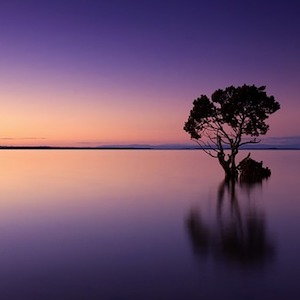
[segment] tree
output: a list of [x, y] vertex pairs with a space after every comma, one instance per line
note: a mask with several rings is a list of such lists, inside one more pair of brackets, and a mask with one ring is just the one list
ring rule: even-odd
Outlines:
[[[257, 87], [254, 85], [244, 85], [240, 87], [229, 86], [224, 90], [220, 89], [215, 91], [209, 99], [205, 94], [193, 101], [193, 107], [187, 121], [184, 126], [184, 130], [189, 133], [192, 140], [196, 141], [205, 152], [213, 157], [218, 158], [220, 164], [224, 170], [227, 178], [237, 178], [239, 166], [236, 163], [236, 159], [239, 149], [242, 145], [259, 143], [258, 136], [266, 134], [269, 129], [269, 125], [265, 122], [271, 114], [280, 109], [280, 105], [273, 96], [267, 96], [265, 90], [265, 86]], [[229, 149], [229, 153], [225, 155], [225, 149]]]

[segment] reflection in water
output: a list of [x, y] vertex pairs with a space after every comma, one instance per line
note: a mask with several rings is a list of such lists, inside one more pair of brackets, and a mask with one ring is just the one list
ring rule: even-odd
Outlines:
[[[250, 200], [251, 190], [256, 186], [252, 184], [239, 183], [231, 181], [225, 181], [220, 184], [217, 197], [216, 222], [211, 223], [205, 222], [199, 210], [192, 210], [189, 214], [186, 223], [193, 247], [196, 254], [202, 256], [211, 254], [216, 259], [236, 264], [242, 267], [260, 266], [269, 261], [274, 255], [274, 246], [267, 233], [265, 218], [264, 213], [255, 206], [250, 204]], [[244, 199], [239, 199], [237, 188], [247, 192], [248, 198]], [[242, 200], [246, 200], [246, 203], [242, 203]]]

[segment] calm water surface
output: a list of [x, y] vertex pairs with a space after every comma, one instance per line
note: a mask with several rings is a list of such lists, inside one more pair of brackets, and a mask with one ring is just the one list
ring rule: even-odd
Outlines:
[[252, 157], [262, 161], [273, 170], [271, 178], [261, 184], [228, 186], [222, 182], [223, 174], [216, 161], [199, 151], [162, 151], [134, 150], [70, 151], [46, 150], [14, 151], [0, 151], [0, 299], [229, 299], [299, 299], [300, 291], [300, 241], [299, 237], [300, 221], [300, 151], [253, 151]]

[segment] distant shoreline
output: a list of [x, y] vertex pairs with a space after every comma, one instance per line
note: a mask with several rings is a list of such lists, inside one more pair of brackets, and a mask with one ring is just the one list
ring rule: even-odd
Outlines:
[[[49, 146], [0, 146], [0, 150], [191, 150], [202, 151], [203, 149], [196, 147], [192, 147], [184, 146], [180, 147], [156, 146], [119, 146], [115, 146], [83, 147], [69, 147]], [[300, 147], [266, 147], [258, 148], [260, 147], [254, 148], [242, 148], [239, 150], [249, 150], [247, 151], [254, 150], [300, 150]], [[224, 150], [229, 150], [228, 148]]]

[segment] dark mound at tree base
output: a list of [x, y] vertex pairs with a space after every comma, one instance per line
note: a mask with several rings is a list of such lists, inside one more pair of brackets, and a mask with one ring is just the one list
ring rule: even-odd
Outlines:
[[263, 167], [263, 162], [258, 162], [248, 157], [248, 158], [244, 159], [239, 165], [240, 173], [240, 181], [245, 182], [258, 182], [269, 177], [270, 177], [271, 173], [270, 169], [266, 167]]

